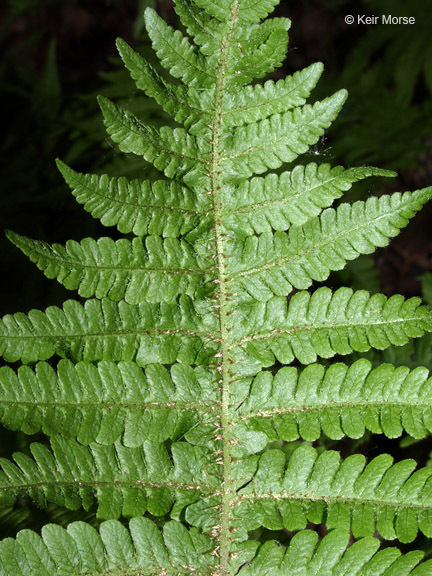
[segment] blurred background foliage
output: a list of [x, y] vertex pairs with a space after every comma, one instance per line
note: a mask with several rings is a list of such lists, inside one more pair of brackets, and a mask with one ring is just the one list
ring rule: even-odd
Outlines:
[[[63, 243], [69, 238], [108, 235], [116, 237], [116, 232], [102, 227], [77, 204], [55, 168], [54, 159], [59, 157], [78, 171], [149, 177], [152, 171], [141, 159], [119, 153], [106, 136], [95, 97], [101, 93], [124, 105], [156, 126], [170, 122], [152, 101], [139, 93], [120, 63], [114, 44], [118, 35], [155, 62], [143, 25], [142, 12], [151, 5], [172, 24], [177, 22], [171, 0], [6, 0], [0, 4], [0, 108], [2, 112], [2, 137], [0, 141], [0, 225], [37, 239]], [[275, 14], [292, 18], [290, 47], [285, 67], [274, 74], [275, 80], [319, 60], [325, 63], [325, 73], [313, 95], [317, 100], [344, 86], [350, 94], [342, 113], [326, 136], [301, 160], [350, 165], [370, 164], [399, 171], [397, 179], [371, 180], [356, 185], [348, 200], [364, 199], [371, 194], [421, 188], [432, 184], [432, 4], [419, 0], [282, 0]], [[432, 305], [432, 207], [426, 207], [389, 247], [351, 263], [345, 271], [330, 276], [329, 286], [351, 283], [353, 288], [421, 296]], [[74, 295], [44, 275], [0, 235], [3, 280], [0, 285], [0, 314], [60, 303]], [[42, 512], [24, 500], [15, 510], [0, 510], [0, 538], [26, 525], [37, 529], [49, 520], [62, 523], [90, 515], [51, 508]], [[432, 335], [400, 349], [370, 356], [372, 361], [432, 366]], [[422, 464], [430, 463], [430, 441], [388, 440], [383, 448], [398, 457], [414, 456]], [[415, 25], [347, 25], [343, 19], [349, 14], [415, 16]], [[15, 449], [25, 450], [32, 438], [0, 430], [0, 455], [9, 455]], [[360, 441], [336, 445], [344, 452], [362, 449], [370, 458], [383, 449], [380, 440], [369, 435]], [[430, 544], [421, 539], [413, 544], [429, 551]]]

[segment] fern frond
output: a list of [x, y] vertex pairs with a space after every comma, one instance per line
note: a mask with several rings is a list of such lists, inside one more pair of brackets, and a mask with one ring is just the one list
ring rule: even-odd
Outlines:
[[273, 18], [260, 24], [253, 24], [236, 37], [237, 49], [232, 50], [232, 60], [227, 69], [227, 83], [233, 85], [242, 85], [250, 82], [255, 79], [266, 77], [282, 64], [285, 58], [288, 45], [288, 35], [289, 23], [287, 19], [281, 18]]
[[[307, 365], [324, 358], [402, 345], [432, 329], [432, 312], [416, 298], [391, 297], [348, 288], [305, 290], [358, 257], [388, 243], [432, 195], [432, 188], [330, 207], [355, 181], [372, 176], [394, 176], [391, 172], [368, 167], [347, 169], [312, 163], [279, 168], [311, 149], [336, 117], [347, 95], [344, 90], [312, 105], [305, 102], [323, 70], [319, 63], [284, 80], [254, 83], [281, 64], [287, 45], [289, 22], [281, 17], [260, 21], [272, 11], [278, 0], [175, 0], [185, 33], [173, 30], [152, 10], [146, 10], [146, 28], [163, 68], [160, 74], [121, 40], [117, 47], [135, 82], [182, 126], [155, 128], [102, 97], [100, 101], [108, 133], [123, 152], [139, 155], [162, 173], [156, 182], [77, 173], [59, 162], [59, 168], [77, 199], [91, 214], [134, 238], [72, 241], [63, 246], [35, 241], [11, 232], [8, 236], [50, 277], [90, 299], [83, 304], [69, 299], [63, 307], [5, 316], [0, 322], [0, 353], [6, 361], [38, 364], [0, 369], [0, 422], [12, 429], [51, 435], [51, 448], [45, 441], [1, 460], [0, 503], [9, 508], [21, 496], [33, 498], [37, 504], [87, 510], [87, 516], [115, 519], [149, 514], [157, 517], [157, 526], [144, 517], [132, 519], [129, 529], [114, 521], [102, 524], [100, 536], [85, 523], [43, 528], [42, 539], [28, 530], [0, 544], [0, 576], [68, 574], [246, 576], [325, 575], [429, 575], [431, 562], [416, 566], [421, 556], [417, 551], [401, 556], [393, 548], [377, 552], [377, 541], [369, 537], [377, 530], [381, 538], [411, 542], [419, 532], [432, 537], [432, 466], [413, 471], [416, 463], [382, 454], [370, 462], [357, 453], [343, 460], [322, 441], [318, 451], [296, 440], [316, 441], [323, 431], [329, 439], [360, 438], [366, 431], [397, 438], [403, 431], [419, 439], [432, 432], [431, 381], [426, 370], [384, 365], [374, 368], [365, 358], [348, 365], [283, 366], [295, 361]], [[270, 541], [269, 531], [299, 531], [287, 548]], [[310, 521], [329, 533], [317, 547], [317, 535], [304, 529]], [[364, 539], [347, 548], [350, 532]], [[413, 365], [407, 349], [400, 358]]]
[[[341, 461], [339, 453], [328, 450], [320, 454], [312, 447], [302, 446], [293, 453], [286, 468], [286, 455], [281, 450], [267, 449], [262, 455], [236, 461], [233, 467], [233, 479], [237, 479], [238, 488], [231, 498], [233, 525], [241, 535], [244, 525], [251, 531], [262, 526], [271, 530], [302, 530], [308, 521], [319, 525], [325, 518], [329, 529], [351, 529], [356, 537], [371, 536], [377, 529], [383, 538], [411, 542], [419, 530], [431, 537], [432, 497], [430, 491], [432, 468], [427, 467], [414, 472], [416, 464], [413, 460], [404, 460], [394, 464], [392, 457], [383, 453], [367, 464], [364, 456], [356, 454]], [[10, 505], [19, 493], [28, 494], [40, 505], [48, 501], [73, 509], [83, 506], [87, 510], [97, 501], [99, 518], [114, 518], [144, 514], [146, 510], [159, 517], [170, 512], [176, 518], [184, 509], [186, 521], [191, 525], [209, 532], [217, 520], [221, 498], [219, 468], [212, 456], [212, 449], [183, 442], [173, 443], [170, 449], [173, 463], [164, 444], [147, 441], [140, 448], [127, 448], [118, 443], [112, 446], [93, 444], [87, 447], [54, 435], [52, 441], [53, 453], [41, 444], [31, 444], [32, 458], [20, 453], [13, 454], [16, 464], [1, 458], [0, 496], [4, 505]]]
[[203, 10], [202, 11], [194, 0], [179, 0], [175, 2], [174, 8], [180, 18], [183, 25], [196, 44], [200, 46], [200, 51], [205, 55], [209, 55], [213, 54], [220, 49], [221, 34], [219, 21]]
[[265, 177], [255, 177], [242, 183], [233, 191], [229, 186], [223, 197], [224, 227], [237, 236], [259, 234], [273, 230], [283, 231], [288, 229], [291, 224], [301, 225], [312, 218], [318, 216], [323, 209], [329, 206], [351, 188], [353, 183], [366, 178], [376, 176], [390, 177], [395, 176], [395, 172], [369, 167], [345, 169], [324, 164], [311, 163], [304, 166], [298, 165], [290, 172], [285, 172], [280, 175], [272, 173]]
[[172, 76], [180, 79], [189, 85], [202, 88], [211, 87], [215, 84], [216, 77], [209, 62], [204, 57], [189, 41], [179, 30], [175, 30], [170, 26], [151, 8], [147, 8], [145, 12], [145, 19], [147, 31], [152, 41], [153, 47], [160, 60], [160, 64], [169, 71]]
[[233, 513], [242, 525], [247, 525], [249, 530], [262, 526], [272, 530], [282, 529], [297, 530], [305, 528], [308, 521], [317, 524], [322, 523], [325, 514], [328, 529], [341, 528], [347, 530], [351, 528], [355, 537], [372, 536], [376, 529], [383, 538], [391, 540], [397, 538], [403, 542], [412, 542], [420, 529], [429, 538], [432, 534], [430, 521], [432, 513], [432, 498], [430, 489], [432, 469], [427, 467], [414, 472], [416, 464], [413, 460], [404, 460], [394, 464], [392, 457], [383, 453], [367, 464], [364, 455], [356, 454], [341, 461], [339, 453], [328, 450], [320, 454], [312, 447], [302, 446], [293, 453], [286, 468], [286, 455], [280, 450], [266, 450], [256, 464], [256, 469], [250, 482], [238, 492], [239, 502]]
[[[4, 426], [33, 434], [41, 430], [50, 435], [60, 434], [87, 445], [94, 441], [108, 445], [121, 438], [126, 447], [137, 447], [147, 440], [162, 442], [170, 438], [174, 440], [201, 422], [210, 422], [216, 417], [218, 407], [217, 382], [210, 371], [176, 364], [168, 370], [158, 365], [148, 365], [144, 371], [132, 362], [100, 362], [97, 366], [83, 362], [75, 364], [61, 359], [56, 370], [44, 362], [37, 364], [34, 371], [25, 365], [16, 372], [8, 367], [0, 367], [0, 420]], [[311, 442], [318, 439], [322, 431], [331, 439], [360, 438], [366, 430], [392, 438], [400, 436], [404, 430], [414, 438], [422, 438], [432, 431], [432, 396], [428, 371], [423, 368], [410, 369], [384, 364], [374, 370], [368, 360], [358, 360], [350, 366], [339, 363], [327, 368], [314, 364], [301, 371], [293, 367], [282, 368], [273, 376], [265, 370], [252, 379], [241, 379], [233, 384], [231, 416], [234, 437], [238, 443], [235, 450], [239, 454], [259, 452], [270, 442], [278, 440], [293, 441], [300, 437]]]
[[324, 211], [319, 217], [310, 219], [302, 226], [292, 226], [287, 234], [281, 231], [264, 233], [259, 236], [252, 235], [244, 238], [242, 232], [237, 236], [241, 239], [227, 243], [227, 252], [230, 257], [230, 261], [227, 267], [227, 281], [233, 283], [231, 290], [235, 292], [244, 291], [257, 300], [266, 301], [274, 295], [289, 295], [293, 287], [297, 289], [307, 289], [314, 281], [323, 281], [328, 278], [330, 271], [342, 269], [348, 260], [353, 260], [361, 254], [370, 254], [378, 247], [386, 246], [390, 238], [396, 236], [399, 232], [432, 195], [432, 187], [412, 193], [385, 195], [379, 198], [373, 197], [364, 202], [357, 202], [353, 204], [342, 204], [335, 210], [330, 208]]
[[169, 114], [174, 117], [177, 121], [188, 127], [197, 122], [202, 120], [203, 116], [210, 114], [214, 96], [211, 90], [205, 92], [201, 91], [193, 98], [191, 96], [192, 89], [186, 90], [185, 86], [172, 84], [160, 76], [152, 66], [123, 41], [119, 38], [117, 45], [120, 55], [125, 65], [128, 69], [138, 88], [145, 91], [147, 95], [155, 99], [158, 104]]
[[88, 511], [97, 501], [97, 516], [104, 519], [139, 516], [147, 511], [156, 516], [164, 516], [171, 510], [174, 500], [174, 494], [185, 494], [190, 502], [198, 499], [200, 495], [215, 492], [219, 483], [217, 467], [211, 459], [211, 451], [179, 442], [172, 445], [169, 453], [164, 444], [148, 441], [138, 448], [128, 448], [118, 444], [107, 446], [96, 444], [85, 446], [55, 435], [51, 440], [52, 452], [45, 445], [34, 443], [30, 446], [32, 457], [17, 452], [13, 456], [15, 463], [0, 457], [0, 466], [3, 471], [0, 475], [0, 501], [2, 505], [10, 505], [18, 494], [27, 494], [38, 504], [43, 506], [50, 501], [73, 510], [82, 507]]
[[364, 538], [347, 547], [349, 539], [348, 534], [342, 530], [334, 530], [322, 539], [317, 547], [318, 535], [310, 530], [304, 530], [294, 535], [287, 549], [270, 540], [262, 545], [252, 563], [242, 568], [238, 574], [240, 576], [284, 576], [291, 574], [298, 576], [320, 576], [327, 574], [334, 576], [395, 576], [426, 576], [432, 565], [431, 560], [417, 566], [423, 555], [421, 551], [414, 551], [402, 556], [398, 548], [387, 548], [377, 552], [379, 545], [379, 540], [372, 538]]
[[174, 302], [179, 294], [186, 294], [193, 298], [211, 297], [217, 287], [214, 283], [216, 276], [211, 258], [197, 254], [189, 243], [168, 237], [164, 242], [159, 236], [149, 236], [143, 241], [140, 237], [133, 240], [122, 239], [115, 242], [109, 238], [101, 238], [97, 241], [87, 238], [80, 242], [68, 241], [65, 247], [58, 244], [51, 245], [9, 232], [7, 237], [30, 258], [45, 274], [48, 278], [55, 278], [67, 288], [78, 291], [81, 296], [88, 298], [95, 296], [99, 298], [108, 297], [116, 302], [125, 299], [127, 303], [136, 304], [144, 301], [151, 302]]
[[57, 574], [74, 576], [78, 574], [101, 575], [109, 574], [120, 575], [127, 569], [128, 573], [149, 576], [174, 576], [191, 573], [210, 576], [217, 561], [213, 554], [214, 544], [212, 539], [199, 533], [196, 529], [187, 530], [181, 523], [172, 521], [165, 524], [162, 534], [153, 522], [146, 518], [133, 518], [129, 524], [129, 530], [118, 521], [107, 521], [102, 523], [99, 530], [100, 534], [91, 526], [83, 522], [73, 522], [66, 530], [55, 524], [46, 525], [42, 530], [42, 537], [29, 530], [24, 530], [18, 533], [16, 540], [10, 538], [0, 542], [0, 576], [19, 576]]
[[[238, 11], [237, 18], [243, 23], [248, 24], [258, 22], [262, 19], [267, 17], [274, 9], [279, 2], [278, 0], [245, 0], [236, 7]], [[228, 0], [217, 1], [213, 0], [195, 0], [195, 2], [198, 6], [217, 18], [222, 22], [229, 21], [232, 16], [233, 3]]]
[[197, 185], [206, 181], [206, 173], [203, 166], [203, 156], [210, 151], [209, 144], [202, 139], [198, 139], [181, 128], [172, 129], [166, 126], [158, 130], [141, 122], [131, 113], [119, 107], [104, 97], [99, 97], [99, 103], [105, 119], [105, 124], [107, 132], [123, 152], [136, 154], [142, 156], [159, 170], [163, 171], [167, 177], [183, 180], [187, 185]]
[[227, 108], [223, 115], [225, 125], [234, 127], [258, 122], [272, 115], [284, 113], [295, 107], [304, 105], [310, 93], [318, 81], [323, 71], [322, 63], [316, 63], [303, 70], [276, 82], [269, 80], [263, 85], [246, 86], [245, 89], [234, 94], [227, 104]]
[[167, 237], [186, 236], [199, 225], [200, 221], [207, 220], [206, 215], [212, 207], [207, 197], [198, 197], [189, 189], [176, 182], [128, 180], [124, 178], [111, 178], [106, 175], [86, 174], [77, 173], [58, 159], [57, 165], [66, 182], [70, 187], [77, 201], [96, 218], [100, 218], [104, 226], [117, 226], [119, 231], [126, 234], [132, 232], [136, 235], [152, 234]]
[[29, 435], [42, 430], [49, 435], [59, 434], [87, 445], [95, 441], [109, 446], [121, 438], [126, 447], [138, 447], [146, 441], [163, 442], [169, 439], [176, 440], [200, 422], [211, 422], [215, 417], [220, 403], [217, 390], [218, 384], [212, 372], [202, 367], [193, 368], [180, 364], [174, 364], [169, 370], [156, 364], [148, 365], [144, 371], [133, 362], [121, 362], [117, 364], [105, 360], [95, 365], [84, 362], [74, 364], [68, 360], [60, 360], [56, 370], [47, 363], [38, 363], [33, 371], [29, 366], [21, 366], [17, 372], [6, 366], [0, 368], [0, 420], [4, 426], [15, 430], [20, 429]]
[[429, 309], [422, 305], [419, 298], [404, 299], [400, 294], [387, 298], [382, 294], [371, 295], [363, 290], [353, 292], [350, 288], [341, 288], [334, 292], [324, 286], [313, 293], [301, 292], [294, 294], [287, 307], [286, 298], [274, 297], [266, 303], [246, 305], [232, 316], [231, 337], [231, 356], [244, 367], [271, 366], [277, 361], [287, 365], [296, 357], [303, 365], [315, 362], [317, 357], [330, 358], [337, 354], [346, 355], [354, 351], [364, 352], [372, 348], [382, 350], [392, 345], [400, 346], [432, 329], [432, 320]]
[[[45, 313], [35, 310], [25, 314], [6, 315], [0, 322], [0, 354], [8, 361], [22, 360], [27, 363], [48, 359], [55, 354], [75, 360], [99, 361], [103, 359], [134, 360], [140, 365], [157, 362], [168, 364], [177, 361], [185, 363], [208, 363], [217, 348], [220, 332], [212, 305], [202, 302], [195, 306], [187, 296], [181, 296], [178, 304], [150, 304], [145, 302], [135, 305], [107, 300], [88, 300], [84, 306], [73, 300], [66, 301], [62, 310], [56, 307], [49, 307]], [[240, 364], [249, 362], [255, 373], [263, 366], [274, 364], [275, 358], [284, 363], [290, 363], [295, 357], [305, 364], [313, 363], [317, 357], [329, 358], [336, 354], [348, 354], [354, 351], [364, 352], [371, 348], [384, 349], [391, 345], [403, 345], [411, 338], [421, 336], [426, 331], [432, 331], [432, 321], [427, 307], [421, 306], [418, 298], [405, 299], [397, 295], [387, 298], [381, 294], [370, 295], [364, 291], [354, 292], [346, 287], [338, 290], [333, 294], [328, 288], [320, 288], [312, 296], [305, 291], [293, 295], [288, 308], [284, 298], [274, 297], [266, 303], [244, 304], [233, 317], [230, 348], [233, 360]]]
[[[213, 314], [201, 314], [187, 296], [181, 296], [178, 304], [150, 304], [130, 305], [123, 301], [116, 303], [107, 299], [86, 301], [84, 306], [73, 300], [66, 301], [62, 309], [52, 306], [45, 311], [31, 310], [28, 315], [23, 314], [7, 315], [0, 320], [0, 353], [9, 363], [21, 360], [26, 364], [50, 358], [55, 354], [78, 361], [82, 360], [95, 361], [104, 359], [121, 360], [134, 360], [140, 365], [155, 363], [170, 364], [177, 361], [192, 364], [209, 363], [217, 350], [214, 340], [218, 332], [216, 320]], [[208, 311], [208, 305], [201, 304]]]
[[231, 412], [235, 436], [242, 451], [253, 452], [259, 451], [268, 443], [276, 440], [293, 441], [300, 437], [310, 441], [318, 440], [322, 432], [332, 439], [339, 439], [343, 437], [360, 438], [368, 430], [376, 434], [383, 434], [391, 438], [400, 436], [404, 430], [414, 438], [422, 438], [432, 431], [432, 383], [427, 368], [410, 369], [383, 364], [373, 369], [369, 360], [361, 359], [348, 366], [338, 362], [326, 368], [317, 364], [310, 365], [301, 371], [293, 367], [282, 368], [274, 376], [268, 371], [261, 372], [253, 379], [241, 379], [232, 387], [235, 398]]
[[[147, 576], [190, 574], [209, 576], [215, 573], [217, 562], [214, 541], [193, 529], [188, 530], [180, 523], [173, 521], [166, 523], [162, 533], [151, 520], [144, 518], [135, 518], [130, 521], [128, 529], [118, 521], [110, 520], [102, 523], [99, 532], [84, 522], [74, 522], [65, 529], [53, 524], [48, 525], [43, 528], [41, 537], [28, 530], [21, 531], [15, 540], [10, 538], [0, 543], [0, 576], [27, 576], [32, 566], [42, 574], [60, 573], [64, 576], [80, 574], [100, 575], [122, 573], [126, 565], [131, 572]], [[362, 576], [366, 574], [378, 574], [382, 576], [426, 576], [431, 567], [431, 560], [418, 565], [423, 556], [421, 550], [402, 555], [396, 547], [378, 551], [379, 540], [371, 538], [361, 539], [348, 548], [348, 533], [335, 529], [318, 543], [318, 534], [306, 529], [294, 536], [287, 548], [270, 541], [261, 546], [254, 558], [254, 547], [239, 547], [230, 573], [242, 576], [284, 576], [295, 571], [296, 576], [318, 576], [327, 572], [335, 576]], [[239, 573], [234, 571], [241, 566]]]
[[239, 183], [256, 174], [260, 174], [271, 169], [277, 169], [284, 163], [293, 161], [301, 154], [305, 153], [311, 145], [315, 144], [338, 114], [347, 96], [346, 91], [342, 90], [332, 96], [311, 106], [307, 105], [299, 110], [290, 111], [282, 115], [277, 114], [257, 123], [236, 128], [231, 135], [226, 138], [224, 148], [224, 157], [221, 162], [225, 183]]

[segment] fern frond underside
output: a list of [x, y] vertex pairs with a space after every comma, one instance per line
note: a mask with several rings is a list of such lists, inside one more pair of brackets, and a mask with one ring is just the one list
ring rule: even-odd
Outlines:
[[[378, 552], [379, 537], [411, 543], [419, 532], [432, 537], [431, 468], [415, 469], [413, 460], [395, 462], [385, 453], [368, 462], [358, 453], [341, 460], [338, 452], [304, 445], [288, 450], [287, 442], [362, 437], [366, 430], [394, 438], [405, 432], [418, 439], [432, 432], [431, 381], [426, 369], [371, 365], [366, 359], [333, 363], [330, 358], [399, 346], [432, 330], [432, 314], [418, 299], [315, 286], [356, 258], [387, 245], [432, 196], [432, 188], [371, 198], [361, 202], [332, 204], [358, 180], [395, 173], [370, 167], [345, 168], [299, 162], [336, 118], [347, 96], [344, 90], [311, 105], [306, 102], [323, 70], [318, 63], [283, 80], [252, 83], [280, 67], [287, 49], [289, 22], [281, 17], [263, 20], [273, 9], [277, 0], [176, 0], [176, 8], [186, 32], [173, 29], [149, 8], [144, 15], [149, 36], [164, 72], [155, 69], [122, 40], [117, 49], [136, 84], [178, 123], [156, 129], [104, 97], [99, 99], [108, 133], [122, 151], [143, 157], [161, 173], [156, 182], [77, 173], [59, 160], [57, 165], [78, 202], [105, 226], [115, 226], [128, 237], [115, 241], [108, 237], [54, 245], [9, 232], [8, 236], [49, 278], [53, 278], [88, 301], [67, 300], [63, 306], [5, 316], [0, 322], [0, 353], [7, 362], [22, 362], [23, 367], [0, 367], [0, 421], [10, 429], [50, 435], [50, 443], [32, 443], [29, 454], [17, 453], [0, 461], [0, 506], [10, 507], [23, 495], [43, 506], [50, 502], [74, 510], [82, 508], [105, 520], [97, 531], [85, 522], [44, 526], [41, 537], [27, 529], [0, 544], [0, 575], [117, 574], [282, 576], [295, 570], [299, 575], [428, 574], [432, 568], [419, 551], [401, 555], [391, 547]], [[295, 531], [289, 545], [279, 546], [266, 532]], [[308, 525], [325, 524], [330, 533], [319, 541]], [[350, 530], [359, 541], [348, 547]]]

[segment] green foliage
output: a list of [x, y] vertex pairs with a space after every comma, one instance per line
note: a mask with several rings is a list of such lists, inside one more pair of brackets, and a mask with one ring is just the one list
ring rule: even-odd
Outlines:
[[[52, 524], [45, 526], [42, 532], [42, 538], [29, 531], [20, 532], [17, 541], [7, 540], [0, 544], [3, 573], [24, 576], [35, 570], [40, 574], [49, 574], [61, 570], [62, 575], [89, 574], [124, 574], [126, 565], [129, 573], [147, 575], [161, 573], [168, 575], [193, 573], [208, 574], [217, 569], [215, 556], [211, 554], [211, 541], [194, 529], [188, 530], [177, 522], [166, 522], [162, 534], [150, 519], [136, 518], [129, 523], [129, 530], [117, 521], [105, 521], [100, 528], [100, 534], [83, 522], [72, 523], [66, 530]], [[416, 566], [421, 558], [421, 553], [413, 552], [401, 557], [398, 550], [391, 548], [377, 552], [377, 540], [370, 538], [360, 540], [345, 552], [348, 541], [347, 533], [337, 530], [325, 537], [316, 549], [317, 535], [306, 529], [295, 536], [287, 550], [270, 542], [263, 545], [253, 561], [238, 572], [239, 576], [264, 576], [270, 573], [279, 576], [295, 571], [300, 576], [317, 576], [331, 570], [334, 576], [358, 576], [365, 574], [426, 576], [431, 567], [429, 562]], [[254, 549], [236, 552], [244, 560], [253, 555]], [[241, 562], [237, 559], [233, 562], [237, 567]]]
[[[156, 180], [78, 173], [59, 161], [58, 166], [78, 202], [97, 219], [129, 236], [119, 240], [90, 238], [53, 245], [9, 232], [8, 237], [48, 275], [89, 300], [4, 316], [0, 323], [0, 353], [6, 362], [24, 364], [0, 368], [0, 421], [7, 427], [29, 435], [42, 432], [50, 437], [0, 460], [0, 505], [8, 515], [19, 500], [29, 498], [41, 507], [81, 510], [101, 522], [98, 532], [88, 521], [44, 525], [41, 537], [27, 529], [0, 543], [0, 575], [105, 574], [276, 576], [284, 574], [429, 574], [432, 562], [421, 563], [422, 552], [379, 549], [380, 539], [412, 542], [419, 532], [432, 537], [431, 467], [416, 469], [414, 460], [395, 461], [384, 452], [367, 462], [362, 454], [341, 455], [328, 447], [328, 440], [361, 439], [367, 431], [393, 438], [406, 434], [421, 439], [432, 430], [430, 380], [427, 369], [382, 364], [374, 367], [365, 357], [343, 364], [330, 358], [405, 345], [432, 329], [432, 312], [418, 300], [342, 287], [335, 290], [314, 285], [355, 259], [389, 243], [432, 195], [432, 188], [331, 207], [354, 183], [371, 176], [394, 176], [392, 172], [368, 167], [348, 168], [312, 163], [301, 166], [299, 156], [316, 144], [338, 114], [347, 96], [344, 90], [311, 105], [305, 102], [323, 70], [319, 63], [286, 79], [244, 86], [279, 67], [286, 51], [289, 23], [281, 18], [262, 20], [275, 8], [276, 0], [177, 0], [176, 7], [188, 36], [165, 23], [153, 9], [146, 10], [146, 27], [161, 65], [171, 74], [160, 72], [120, 40], [117, 48], [137, 85], [182, 126], [151, 125], [105, 97], [99, 99], [109, 135], [122, 151], [142, 157], [160, 173]], [[319, 543], [313, 525], [329, 532]], [[350, 530], [358, 541], [349, 546]], [[307, 444], [322, 439], [316, 448]]]

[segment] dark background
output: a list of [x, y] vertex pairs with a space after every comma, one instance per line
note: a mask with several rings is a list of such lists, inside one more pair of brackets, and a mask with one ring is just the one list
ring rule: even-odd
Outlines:
[[[120, 154], [106, 137], [95, 97], [101, 93], [128, 107], [156, 125], [169, 122], [152, 103], [138, 92], [119, 63], [114, 42], [119, 35], [151, 59], [151, 50], [142, 25], [142, 11], [151, 4], [173, 25], [177, 20], [170, 1], [132, 0], [12, 0], [0, 3], [0, 101], [1, 119], [0, 160], [0, 228], [13, 230], [30, 237], [59, 243], [88, 236], [116, 235], [115, 231], [103, 227], [79, 206], [57, 172], [54, 161], [57, 156], [79, 171], [133, 176], [147, 174], [148, 168], [142, 160]], [[349, 100], [327, 135], [301, 160], [347, 165], [373, 165], [399, 171], [397, 179], [371, 180], [356, 186], [346, 199], [353, 201], [384, 192], [415, 190], [432, 184], [432, 6], [426, 7], [424, 1], [346, 0], [283, 0], [274, 14], [291, 18], [290, 46], [285, 66], [274, 74], [275, 80], [320, 60], [326, 65], [324, 75], [312, 97], [320, 99], [343, 87], [349, 89]], [[426, 207], [390, 246], [351, 264], [344, 273], [330, 277], [330, 286], [349, 281], [354, 287], [412, 296], [423, 294], [428, 301], [426, 274], [432, 272], [432, 207]], [[77, 296], [47, 278], [0, 233], [1, 267], [0, 314], [46, 307]], [[422, 464], [429, 463], [429, 440], [412, 445], [368, 437], [360, 449], [370, 457], [385, 449], [397, 457], [413, 456]], [[361, 14], [376, 15], [415, 16], [416, 25], [346, 25], [344, 16]], [[424, 339], [423, 350], [411, 349], [399, 354], [401, 363], [432, 365], [432, 340]], [[50, 510], [45, 514], [24, 503], [18, 514], [34, 516], [26, 525], [36, 528], [47, 520], [61, 521]], [[10, 453], [9, 444], [22, 449], [29, 440], [2, 430], [3, 454]], [[22, 521], [8, 517], [3, 528], [0, 514], [0, 536], [13, 534]], [[358, 448], [353, 442], [336, 446], [346, 453]], [[422, 546], [430, 553], [429, 547], [421, 537], [413, 546]]]

